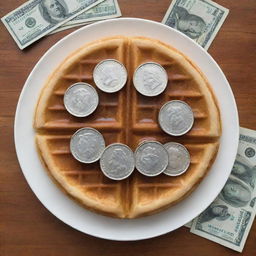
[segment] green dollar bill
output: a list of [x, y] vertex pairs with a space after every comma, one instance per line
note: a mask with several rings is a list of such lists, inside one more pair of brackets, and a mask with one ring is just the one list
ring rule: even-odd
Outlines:
[[221, 192], [210, 206], [194, 220], [190, 231], [195, 234], [216, 242], [234, 250], [241, 252], [244, 246], [255, 216], [256, 210], [256, 131], [243, 128], [240, 128], [240, 134], [238, 152], [229, 178]]
[[121, 16], [121, 13], [117, 0], [105, 0], [105, 1], [88, 10], [77, 16], [73, 19], [64, 24], [55, 30], [50, 33], [52, 34], [58, 32], [78, 26], [86, 25], [91, 23], [94, 22], [107, 19], [119, 17]]
[[121, 15], [121, 13], [117, 0], [105, 0], [105, 1], [90, 9], [84, 12], [73, 19], [66, 23], [68, 25], [80, 23], [93, 21], [98, 20], [113, 18], [122, 16]]
[[21, 50], [23, 49], [60, 26], [86, 10], [91, 8], [104, 0], [30, 0], [11, 12], [6, 15], [1, 19], [4, 24], [11, 35]]
[[225, 8], [210, 0], [173, 0], [162, 21], [163, 23], [183, 33], [195, 41], [200, 45], [207, 50], [211, 44], [216, 35], [223, 23], [228, 14], [229, 10]]

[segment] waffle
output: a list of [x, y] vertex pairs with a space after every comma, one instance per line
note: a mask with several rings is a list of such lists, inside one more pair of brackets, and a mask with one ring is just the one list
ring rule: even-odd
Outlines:
[[[87, 208], [106, 215], [122, 218], [133, 218], [153, 214], [174, 204], [181, 200], [195, 189], [212, 165], [219, 147], [221, 132], [221, 123], [219, 110], [216, 100], [206, 79], [198, 68], [185, 56], [170, 46], [156, 40], [140, 37], [127, 37], [117, 36], [96, 41], [82, 47], [66, 58], [47, 80], [39, 98], [34, 119], [34, 127], [36, 134], [36, 143], [39, 155], [46, 169], [55, 182], [70, 196]], [[181, 143], [187, 147], [191, 156], [191, 163], [187, 172], [180, 176], [172, 177], [162, 174], [156, 177], [145, 177], [136, 170], [130, 177], [122, 181], [113, 181], [104, 176], [100, 169], [99, 162], [92, 164], [82, 164], [72, 157], [69, 147], [71, 135], [78, 129], [84, 127], [92, 127], [98, 129], [103, 135], [107, 145], [117, 142], [127, 144], [133, 151], [142, 140], [156, 140], [162, 143], [173, 141]], [[94, 67], [103, 59], [116, 59], [126, 66], [128, 74], [128, 80], [126, 85], [120, 92], [109, 94], [98, 90], [100, 101], [98, 108], [92, 115], [84, 118], [78, 118], [70, 115], [65, 109], [63, 102], [63, 96], [67, 88], [72, 84], [80, 81], [95, 85], [92, 76]], [[195, 119], [193, 127], [186, 135], [179, 137], [173, 137], [164, 133], [160, 128], [157, 120], [160, 107], [166, 102], [173, 99], [183, 100], [191, 106]], [[135, 70], [139, 65], [148, 61], [157, 62], [165, 68], [168, 74], [168, 84], [166, 90], [157, 97], [145, 97], [136, 91], [132, 82], [132, 77]]]

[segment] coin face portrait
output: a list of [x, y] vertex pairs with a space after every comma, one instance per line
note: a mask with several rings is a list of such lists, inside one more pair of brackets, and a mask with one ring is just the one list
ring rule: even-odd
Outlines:
[[168, 164], [168, 152], [165, 148], [160, 142], [154, 141], [142, 141], [144, 142], [140, 143], [135, 151], [135, 165], [137, 170], [142, 174], [146, 176], [156, 176], [162, 173], [166, 168]]
[[114, 173], [125, 172], [127, 168], [126, 165], [127, 161], [125, 152], [121, 149], [115, 149], [112, 151], [112, 155], [110, 156], [109, 163], [110, 172]]
[[111, 65], [107, 66], [104, 66], [101, 71], [102, 72], [101, 77], [101, 79], [100, 79], [103, 85], [109, 87], [113, 87], [117, 86], [119, 82], [118, 75], [115, 71], [115, 67]]
[[98, 160], [101, 156], [105, 148], [105, 143], [104, 138], [100, 132], [93, 128], [85, 127], [86, 128], [82, 128], [75, 132], [71, 138], [70, 143], [70, 149], [71, 153], [75, 159], [83, 163], [92, 163]]
[[182, 167], [183, 163], [181, 160], [183, 160], [183, 153], [179, 150], [176, 148], [172, 148], [168, 150], [169, 155], [169, 159], [168, 166], [174, 169], [177, 169]]
[[84, 109], [87, 105], [91, 105], [91, 99], [90, 94], [87, 90], [83, 88], [79, 88], [79, 89], [73, 91], [70, 98], [71, 99], [71, 103], [73, 107], [74, 108], [80, 110], [80, 111]]
[[92, 158], [97, 152], [97, 141], [93, 134], [89, 133], [84, 133], [86, 134], [81, 134], [78, 136], [77, 145], [77, 151], [79, 154], [83, 154], [86, 155], [87, 158]]
[[173, 100], [164, 104], [161, 108], [159, 112], [158, 118], [161, 129], [172, 136], [180, 136], [190, 131], [194, 123], [194, 116], [193, 112], [191, 108], [186, 102], [178, 100]]
[[157, 150], [150, 146], [147, 146], [143, 151], [141, 155], [141, 161], [143, 164], [146, 171], [151, 170], [149, 169], [154, 169], [157, 164], [159, 160], [159, 157], [156, 151]]
[[99, 98], [97, 92], [91, 85], [84, 83], [77, 83], [72, 85], [66, 90], [66, 91], [64, 95], [64, 105], [68, 112], [73, 115], [79, 117], [84, 117], [89, 115], [95, 111], [97, 107], [99, 102]]
[[162, 93], [165, 89], [167, 85], [168, 81], [168, 79], [166, 71], [160, 64], [153, 62], [147, 62], [138, 66], [134, 73], [133, 78], [133, 83], [135, 87], [138, 92], [145, 96], [156, 96]]
[[42, 0], [41, 4], [39, 5], [39, 9], [44, 19], [51, 23], [57, 23], [65, 19], [68, 13], [68, 9], [66, 4], [64, 0]]
[[177, 176], [182, 174], [187, 171], [188, 168], [190, 164], [190, 156], [189, 152], [184, 145], [174, 142], [169, 142], [163, 145], [165, 147], [167, 151], [169, 156], [168, 165], [164, 173], [170, 176]]
[[174, 106], [172, 106], [167, 109], [167, 116], [169, 120], [169, 121], [172, 126], [174, 130], [182, 130], [185, 125], [186, 127], [185, 114], [184, 116], [184, 111], [182, 107], [178, 105]]
[[102, 171], [104, 175], [113, 180], [121, 180], [126, 178], [133, 172], [135, 164], [134, 162], [134, 158], [132, 150], [126, 145], [121, 143], [113, 143], [106, 147], [100, 159], [100, 166]]
[[125, 67], [122, 63], [117, 60], [113, 59], [105, 59], [97, 64], [93, 71], [93, 78], [96, 85], [99, 89], [105, 92], [110, 93], [116, 92], [120, 90], [126, 84], [127, 78], [127, 72]]
[[154, 70], [152, 70], [149, 68], [148, 68], [143, 71], [143, 79], [144, 85], [147, 89], [152, 90], [154, 90], [162, 84], [160, 75]]

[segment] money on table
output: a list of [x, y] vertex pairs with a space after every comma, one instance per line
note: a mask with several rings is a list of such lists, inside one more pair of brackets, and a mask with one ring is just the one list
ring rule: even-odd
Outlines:
[[89, 9], [103, 1], [104, 0], [30, 0], [19, 7], [13, 11], [1, 18], [2, 21], [9, 32], [21, 50], [23, 49], [60, 26], [85, 11]]
[[229, 10], [214, 2], [210, 0], [173, 0], [162, 21], [165, 24], [181, 32], [186, 35], [192, 39], [200, 45], [207, 50], [224, 22], [229, 12]]
[[229, 178], [219, 195], [209, 207], [196, 218], [192, 222], [191, 232], [198, 235], [227, 247], [237, 251], [242, 252], [244, 246], [248, 235], [256, 214], [256, 131], [243, 128], [240, 128], [240, 134], [238, 151], [236, 159]]

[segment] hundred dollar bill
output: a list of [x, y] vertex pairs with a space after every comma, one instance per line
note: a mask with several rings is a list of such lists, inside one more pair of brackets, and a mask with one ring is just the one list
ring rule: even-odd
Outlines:
[[178, 30], [186, 35], [195, 41], [200, 45], [207, 50], [211, 44], [216, 35], [223, 23], [229, 12], [229, 10], [210, 0], [173, 0], [162, 21], [162, 23], [167, 25]]
[[193, 221], [193, 220], [189, 222], [184, 225], [185, 227], [190, 228], [192, 227]]
[[119, 17], [122, 15], [117, 0], [105, 0], [105, 1], [90, 9], [77, 16], [73, 19], [64, 24], [55, 30], [51, 32], [51, 34], [78, 26], [89, 24], [96, 21], [107, 19]]
[[96, 20], [107, 19], [121, 16], [121, 11], [118, 4], [117, 0], [106, 0], [101, 3], [90, 9], [84, 12], [73, 19], [66, 23], [64, 24], [67, 25], [75, 24], [79, 23], [95, 21]]
[[71, 19], [83, 12], [93, 7], [104, 0], [30, 0], [19, 7], [2, 18], [1, 19], [4, 24], [11, 35], [21, 50], [26, 47], [52, 31], [66, 22]]
[[194, 220], [190, 231], [193, 233], [213, 241], [237, 251], [242, 252], [244, 246], [249, 232], [255, 217], [256, 209], [256, 131], [243, 128], [240, 128], [240, 136], [238, 152], [236, 158], [231, 174], [221, 192], [210, 206]]
[[69, 29], [76, 27], [83, 26], [93, 23], [93, 21], [91, 22], [87, 22], [74, 24], [65, 26], [62, 26], [53, 31], [49, 33], [49, 35], [54, 34], [58, 32], [59, 32]]

